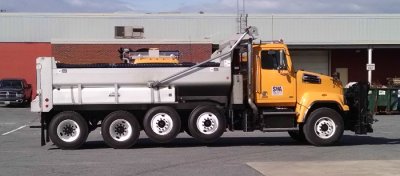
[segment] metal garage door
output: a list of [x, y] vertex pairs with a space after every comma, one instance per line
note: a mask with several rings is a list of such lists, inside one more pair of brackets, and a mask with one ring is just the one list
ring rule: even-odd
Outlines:
[[299, 50], [295, 51], [291, 51], [291, 57], [293, 61], [294, 68], [297, 70], [304, 70], [313, 72], [320, 73], [327, 75], [329, 75], [329, 51], [304, 51]]

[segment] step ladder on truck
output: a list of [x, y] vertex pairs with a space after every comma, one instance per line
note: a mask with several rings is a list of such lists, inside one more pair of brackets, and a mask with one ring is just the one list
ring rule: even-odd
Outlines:
[[369, 84], [360, 82], [355, 84], [344, 93], [341, 82], [336, 78], [306, 71], [294, 71], [288, 47], [281, 41], [254, 42], [258, 30], [254, 27], [249, 27], [244, 34], [238, 34], [236, 38], [222, 43], [209, 59], [196, 64], [173, 62], [147, 62], [142, 60], [138, 63], [72, 65], [59, 63], [52, 57], [39, 57], [36, 62], [37, 76], [37, 95], [31, 104], [31, 111], [41, 113], [41, 141], [42, 145], [51, 140], [54, 144], [63, 149], [77, 149], [85, 142], [89, 133], [100, 126], [104, 142], [112, 148], [129, 148], [137, 142], [140, 133], [142, 129], [153, 142], [166, 143], [171, 141], [180, 133], [185, 131], [200, 142], [212, 142], [217, 140], [224, 132], [238, 130], [249, 132], [257, 130], [268, 132], [276, 132], [287, 131], [293, 139], [306, 142], [318, 146], [333, 145], [339, 141], [344, 130], [350, 130], [358, 134], [365, 134], [372, 131], [373, 116], [367, 110], [368, 104], [367, 100]]

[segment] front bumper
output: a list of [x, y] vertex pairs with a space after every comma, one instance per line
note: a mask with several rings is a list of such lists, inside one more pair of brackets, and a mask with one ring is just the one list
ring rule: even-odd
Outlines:
[[367, 83], [359, 82], [346, 90], [345, 96], [345, 100], [350, 109], [346, 114], [346, 118], [344, 119], [345, 123], [345, 129], [353, 131], [357, 134], [365, 134], [373, 132], [372, 125], [374, 121], [373, 115], [368, 109], [368, 98], [369, 84]]
[[15, 104], [21, 104], [26, 103], [26, 100], [22, 99], [0, 99], [0, 104], [6, 104], [4, 105]]

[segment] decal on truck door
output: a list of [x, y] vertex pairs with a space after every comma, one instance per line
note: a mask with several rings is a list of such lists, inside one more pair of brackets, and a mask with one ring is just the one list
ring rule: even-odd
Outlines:
[[272, 89], [272, 96], [279, 96], [283, 95], [283, 87], [281, 86], [273, 86]]

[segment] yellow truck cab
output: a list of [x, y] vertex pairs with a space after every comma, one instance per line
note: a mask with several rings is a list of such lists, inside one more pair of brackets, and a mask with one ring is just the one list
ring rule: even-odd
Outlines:
[[[300, 70], [296, 70], [293, 66], [291, 56], [288, 47], [281, 40], [257, 44], [253, 44], [253, 61], [252, 65], [253, 69], [252, 76], [254, 84], [254, 101], [263, 120], [270, 124], [276, 123], [278, 118], [285, 122], [285, 115], [288, 122], [293, 116], [295, 121], [298, 125], [298, 129], [291, 131], [288, 126], [275, 126], [275, 130], [280, 128], [288, 130], [290, 135], [295, 139], [300, 140], [307, 141], [315, 145], [330, 145], [338, 141], [345, 129], [349, 129], [357, 132], [373, 132], [369, 125], [360, 131], [354, 123], [361, 122], [358, 118], [356, 121], [354, 116], [359, 116], [360, 112], [354, 113], [350, 112], [350, 107], [346, 105], [343, 87], [339, 79], [326, 75]], [[353, 94], [349, 92], [349, 104], [354, 100]], [[368, 85], [358, 84], [365, 89], [363, 90], [368, 89]], [[373, 119], [368, 114], [365, 118]], [[270, 115], [272, 120], [267, 120]], [[268, 131], [267, 127], [264, 131]]]
[[314, 103], [328, 103], [335, 104], [340, 111], [348, 111], [349, 107], [344, 103], [343, 88], [342, 84], [339, 79], [316, 73], [304, 71], [302, 70], [296, 71], [292, 64], [292, 60], [286, 45], [282, 43], [274, 43], [270, 44], [254, 45], [255, 56], [256, 60], [254, 68], [257, 68], [254, 75], [256, 86], [255, 95], [256, 93], [256, 104], [261, 107], [266, 106], [281, 106], [296, 107], [296, 111], [298, 115], [297, 122], [304, 122], [306, 112]]

